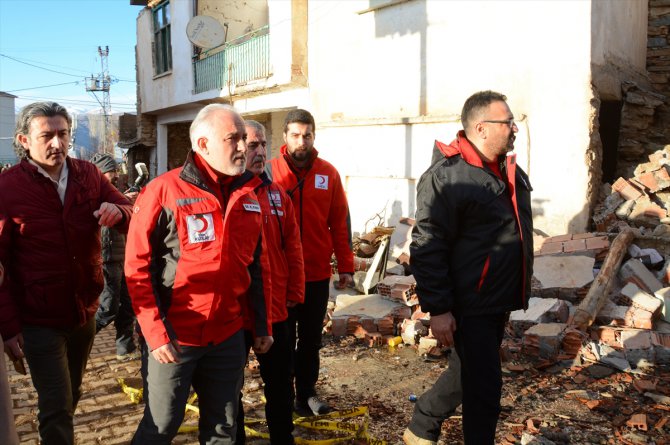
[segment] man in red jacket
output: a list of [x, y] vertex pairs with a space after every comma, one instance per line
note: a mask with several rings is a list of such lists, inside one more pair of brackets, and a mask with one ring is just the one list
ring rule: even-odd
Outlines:
[[291, 197], [295, 208], [303, 246], [306, 282], [305, 289], [305, 302], [289, 310], [291, 333], [295, 336], [297, 323], [297, 343], [294, 362], [296, 411], [301, 415], [324, 414], [331, 408], [318, 398], [315, 389], [318, 378], [322, 328], [329, 296], [329, 283], [331, 275], [331, 257], [334, 251], [338, 263], [339, 289], [353, 283], [353, 254], [351, 248], [351, 231], [348, 204], [339, 174], [331, 164], [320, 158], [314, 146], [315, 134], [315, 121], [307, 110], [298, 109], [288, 112], [284, 125], [284, 145], [280, 150], [280, 157], [270, 160], [267, 169], [272, 180], [283, 187]]
[[38, 393], [38, 414], [40, 439], [43, 444], [74, 444], [73, 415], [80, 396], [80, 386], [95, 333], [95, 315], [102, 286], [100, 226], [115, 227], [125, 231], [131, 215], [131, 204], [92, 163], [68, 157], [72, 120], [65, 108], [54, 102], [37, 102], [24, 107], [18, 117], [14, 144], [21, 162], [0, 175], [0, 190], [11, 190], [0, 195], [0, 261], [7, 269], [7, 279], [0, 289], [0, 333], [5, 341], [4, 347], [11, 359], [27, 358], [33, 383]]
[[[267, 402], [265, 408], [266, 416], [272, 445], [290, 445], [294, 443], [292, 414], [293, 410], [291, 368], [292, 349], [290, 339], [287, 307], [292, 307], [304, 301], [304, 291], [305, 281], [302, 247], [300, 239], [300, 232], [296, 221], [292, 202], [282, 187], [273, 183], [264, 172], [267, 142], [263, 125], [253, 120], [245, 120], [247, 136], [247, 170], [260, 178], [263, 182], [256, 190], [264, 217], [263, 231], [270, 259], [272, 291], [272, 328], [274, 343], [266, 354], [257, 354]], [[244, 413], [240, 402], [240, 413], [238, 417], [238, 444], [245, 444], [244, 425]]]
[[242, 119], [230, 106], [212, 103], [201, 110], [192, 123], [190, 133], [192, 150], [181, 168], [173, 169], [150, 182], [137, 198], [126, 244], [125, 269], [127, 284], [142, 335], [142, 374], [144, 382], [145, 412], [131, 443], [136, 444], [169, 444], [177, 433], [184, 416], [184, 408], [192, 385], [199, 398], [200, 417], [199, 428], [201, 443], [234, 445], [236, 438], [236, 418], [246, 356], [243, 328], [243, 307], [247, 307], [254, 338], [254, 349], [259, 353], [267, 352], [272, 344], [270, 307], [266, 303], [266, 296], [271, 294], [269, 264], [263, 238], [261, 206], [254, 191], [262, 182], [250, 172], [246, 172], [246, 133]]

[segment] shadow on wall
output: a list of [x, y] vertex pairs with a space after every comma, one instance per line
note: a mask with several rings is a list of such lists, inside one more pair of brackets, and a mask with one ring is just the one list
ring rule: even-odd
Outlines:
[[[546, 233], [547, 228], [536, 227], [535, 232], [544, 236], [560, 235], [570, 233], [582, 233], [592, 229], [592, 226], [590, 218], [591, 213], [588, 204], [584, 204], [581, 210], [570, 219], [567, 224], [567, 228], [564, 233]], [[533, 218], [542, 217], [546, 215], [545, 208], [550, 205], [550, 199], [532, 199], [532, 210]]]

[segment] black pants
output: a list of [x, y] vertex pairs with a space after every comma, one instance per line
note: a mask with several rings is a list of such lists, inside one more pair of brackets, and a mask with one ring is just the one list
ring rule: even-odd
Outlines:
[[219, 344], [198, 347], [182, 345], [178, 363], [161, 364], [155, 360], [146, 343], [141, 340], [142, 360], [142, 372], [145, 404], [144, 415], [138, 426], [131, 443], [135, 445], [168, 445], [176, 435], [184, 417], [184, 411], [191, 385], [198, 395], [198, 404], [200, 409], [199, 430], [199, 443], [210, 445], [235, 445], [238, 399], [242, 384], [245, 354], [243, 332], [239, 331]]
[[[310, 397], [316, 395], [315, 387], [318, 377], [320, 364], [319, 351], [321, 347], [323, 323], [325, 317], [329, 295], [329, 288], [330, 279], [305, 283], [305, 302], [289, 309], [289, 329], [291, 337], [291, 344], [296, 345], [293, 360], [293, 371], [295, 379], [295, 397], [300, 401], [305, 401]], [[296, 341], [296, 325], [297, 327], [297, 344]]]
[[[270, 436], [271, 445], [290, 445], [294, 443], [292, 432], [294, 428], [292, 419], [293, 405], [291, 373], [291, 348], [289, 332], [289, 324], [286, 320], [278, 323], [273, 323], [272, 328], [274, 343], [266, 354], [256, 354], [260, 367], [260, 371], [264, 384], [264, 392], [266, 400], [265, 410]], [[244, 431], [244, 413], [240, 395], [240, 405], [238, 409], [237, 426], [238, 424], [237, 444], [244, 444], [246, 437]], [[246, 331], [247, 352], [253, 343], [251, 334]]]
[[[460, 380], [462, 391], [463, 419], [463, 431], [465, 444], [480, 445], [495, 444], [495, 433], [500, 410], [500, 400], [502, 388], [502, 376], [499, 351], [507, 318], [506, 314], [489, 315], [461, 317], [456, 316], [457, 329], [454, 335], [455, 348], [461, 363]], [[450, 359], [450, 366], [430, 390], [423, 395], [417, 403], [409, 428], [416, 436], [437, 442], [442, 422], [458, 407], [459, 387], [453, 381], [459, 377]]]
[[24, 341], [24, 351], [29, 367], [32, 380], [38, 395], [38, 427], [41, 443], [45, 445], [56, 444], [74, 444], [73, 415], [81, 395], [81, 385], [88, 358], [92, 347], [95, 335], [95, 324], [93, 318], [83, 326], [65, 330], [29, 325], [24, 325], [22, 330]]
[[133, 334], [135, 318], [123, 271], [123, 262], [103, 263], [104, 289], [100, 296], [100, 305], [96, 313], [96, 333], [114, 321], [116, 332], [116, 350], [117, 355], [124, 355], [133, 352], [136, 348], [133, 338]]

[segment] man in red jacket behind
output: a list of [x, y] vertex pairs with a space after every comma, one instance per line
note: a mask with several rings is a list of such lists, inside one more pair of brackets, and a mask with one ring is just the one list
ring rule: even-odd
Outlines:
[[353, 283], [353, 255], [351, 247], [351, 231], [348, 204], [339, 174], [331, 164], [320, 158], [314, 146], [315, 134], [315, 124], [313, 116], [307, 110], [295, 109], [287, 114], [284, 124], [284, 145], [280, 150], [280, 156], [269, 161], [267, 170], [272, 180], [283, 187], [292, 199], [301, 233], [304, 257], [306, 282], [305, 289], [305, 302], [289, 310], [289, 319], [291, 323], [291, 333], [295, 336], [297, 327], [297, 344], [294, 361], [295, 389], [295, 408], [299, 415], [325, 414], [331, 408], [318, 398], [315, 389], [318, 378], [322, 328], [328, 302], [331, 271], [330, 259], [334, 251], [338, 263], [339, 289]]
[[[292, 412], [293, 412], [291, 365], [292, 350], [287, 308], [292, 307], [304, 301], [305, 279], [302, 248], [299, 231], [292, 202], [282, 187], [272, 182], [264, 172], [267, 142], [263, 125], [253, 120], [245, 120], [245, 126], [247, 133], [247, 170], [258, 176], [263, 182], [256, 190], [263, 214], [263, 231], [271, 264], [272, 302], [272, 329], [274, 342], [267, 353], [256, 355], [260, 366], [260, 371], [264, 384], [264, 391], [267, 402], [265, 409], [271, 445], [294, 445]], [[244, 413], [240, 402], [237, 444], [245, 444]], [[247, 351], [250, 345], [250, 339], [247, 335]]]
[[145, 406], [144, 415], [132, 440], [132, 444], [169, 444], [178, 432], [191, 385], [199, 396], [199, 443], [230, 445], [236, 443], [236, 417], [246, 355], [243, 328], [243, 307], [247, 307], [254, 336], [254, 350], [265, 354], [272, 344], [270, 307], [265, 298], [271, 291], [269, 284], [269, 262], [262, 233], [262, 210], [254, 191], [262, 181], [246, 170], [246, 132], [242, 118], [233, 108], [220, 104], [209, 104], [198, 113], [190, 127], [191, 149], [183, 166], [157, 177], [144, 188], [137, 199], [126, 245], [125, 270], [128, 288], [143, 338], [142, 354]]
[[4, 347], [11, 359], [27, 358], [33, 383], [38, 393], [38, 407], [39, 433], [42, 444], [74, 444], [73, 415], [80, 396], [80, 386], [95, 333], [95, 315], [98, 305], [98, 297], [103, 287], [101, 255], [100, 226], [115, 227], [126, 231], [131, 213], [130, 203], [92, 163], [68, 157], [72, 124], [72, 119], [65, 108], [54, 102], [37, 102], [24, 107], [18, 117], [14, 144], [21, 162], [0, 175], [0, 221], [0, 261], [7, 269], [7, 280], [0, 289], [0, 333], [5, 341]]

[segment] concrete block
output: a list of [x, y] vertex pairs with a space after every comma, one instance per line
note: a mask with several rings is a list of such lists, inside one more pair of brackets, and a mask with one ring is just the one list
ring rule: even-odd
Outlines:
[[434, 338], [430, 337], [421, 337], [419, 341], [419, 345], [417, 351], [419, 355], [424, 355], [429, 353], [431, 349], [435, 348], [439, 346], [438, 340]]
[[524, 333], [522, 349], [526, 354], [546, 358], [552, 358], [557, 356], [560, 350], [563, 334], [567, 326], [565, 323], [542, 323], [531, 327]]
[[529, 306], [527, 310], [518, 310], [510, 313], [509, 322], [517, 337], [521, 337], [525, 331], [534, 325], [541, 323], [547, 323], [558, 322], [563, 323], [567, 322], [569, 312], [568, 303], [564, 301], [553, 298], [531, 298], [529, 301]]
[[622, 329], [620, 332], [620, 337], [624, 350], [643, 349], [649, 349], [652, 347], [651, 332], [646, 330], [626, 329]]
[[655, 292], [663, 287], [662, 283], [638, 260], [634, 259], [630, 259], [621, 266], [619, 273], [619, 277], [625, 282], [632, 282], [638, 285], [641, 289], [651, 293]]
[[621, 295], [625, 297], [629, 301], [631, 306], [651, 312], [654, 316], [661, 312], [662, 301], [656, 296], [643, 291], [634, 283], [629, 282], [621, 290]]
[[661, 316], [666, 322], [670, 322], [670, 287], [666, 287], [658, 290], [653, 294], [662, 302], [661, 311]]

